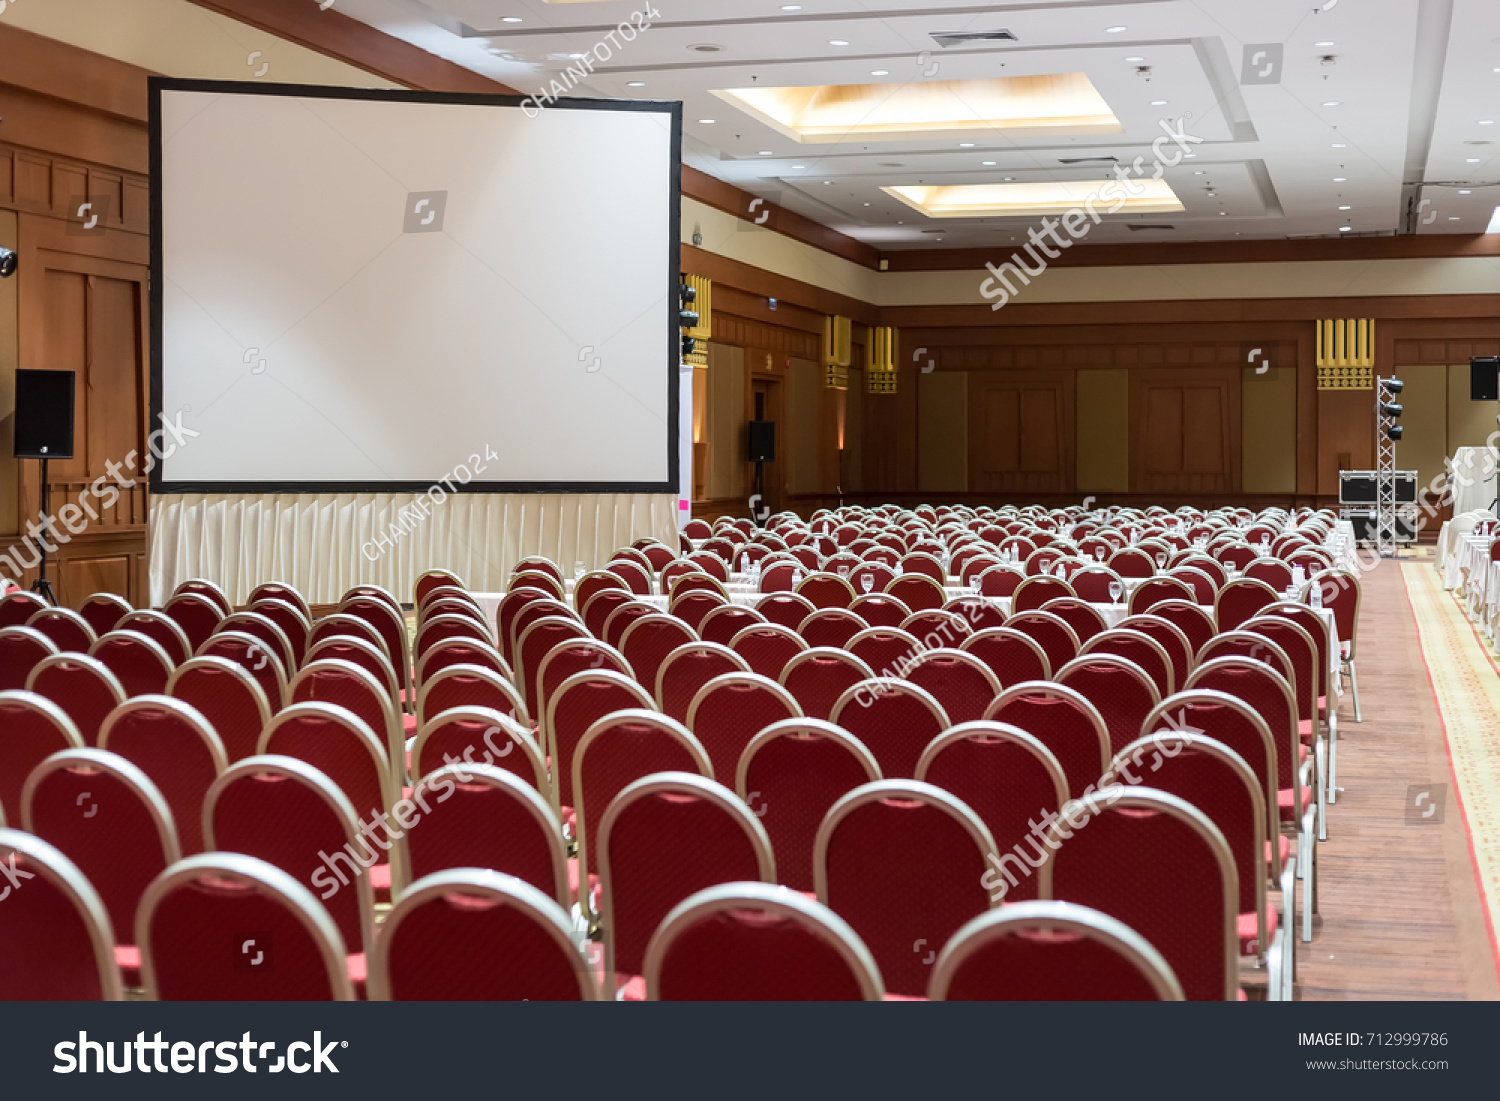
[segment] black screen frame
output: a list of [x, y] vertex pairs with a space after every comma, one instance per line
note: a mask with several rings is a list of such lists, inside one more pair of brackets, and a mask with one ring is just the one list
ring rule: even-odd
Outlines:
[[[494, 95], [175, 78], [153, 76], [148, 78], [148, 123], [150, 170], [150, 426], [163, 424], [163, 332], [164, 302], [162, 93], [176, 91], [237, 95], [300, 97], [513, 108], [524, 111], [526, 102], [538, 107], [532, 96]], [[670, 123], [669, 218], [666, 270], [668, 332], [667, 477], [662, 482], [472, 481], [452, 487], [460, 493], [596, 493], [680, 495], [680, 302], [678, 288], [681, 283], [680, 244], [681, 220], [682, 102], [561, 98], [551, 101], [544, 109], [643, 112], [667, 115]], [[149, 492], [164, 494], [241, 494], [424, 493], [447, 472], [436, 472], [433, 481], [251, 481], [165, 480], [160, 462], [155, 462], [149, 474]]]

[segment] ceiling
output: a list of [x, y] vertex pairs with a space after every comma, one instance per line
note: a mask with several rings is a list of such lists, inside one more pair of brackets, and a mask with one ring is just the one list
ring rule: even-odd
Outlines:
[[[527, 93], [543, 90], [583, 53], [603, 59], [571, 94], [683, 101], [685, 163], [883, 250], [1022, 244], [1040, 216], [930, 217], [887, 189], [1099, 181], [1141, 157], [1147, 176], [1153, 174], [1152, 141], [1170, 127], [1203, 140], [1161, 175], [1183, 208], [1165, 213], [1121, 211], [1089, 229], [1089, 243], [1486, 232], [1500, 199], [1500, 5], [1492, 0], [1076, 0], [986, 6], [871, 0], [780, 0], [660, 0], [632, 41], [605, 37], [648, 0], [336, 0], [339, 11]], [[1082, 73], [1097, 91], [1118, 124], [1027, 133], [998, 126], [800, 140], [724, 92], [732, 89], [887, 84], [895, 86]], [[1011, 31], [1015, 41], [975, 40], [939, 45], [935, 33]], [[1064, 160], [1111, 157], [1116, 161], [1065, 165]]]

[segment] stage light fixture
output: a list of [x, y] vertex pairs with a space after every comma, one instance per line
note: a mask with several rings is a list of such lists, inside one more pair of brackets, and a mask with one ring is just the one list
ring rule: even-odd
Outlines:
[[1403, 432], [1403, 426], [1399, 425], [1391, 425], [1386, 430], [1387, 437], [1394, 441], [1398, 441], [1402, 438]]
[[1398, 403], [1392, 403], [1386, 402], [1381, 404], [1380, 410], [1383, 415], [1394, 418], [1400, 417], [1403, 412], [1403, 406]]
[[1397, 378], [1386, 378], [1380, 380], [1381, 385], [1387, 393], [1393, 395], [1400, 394], [1404, 388], [1404, 382]]

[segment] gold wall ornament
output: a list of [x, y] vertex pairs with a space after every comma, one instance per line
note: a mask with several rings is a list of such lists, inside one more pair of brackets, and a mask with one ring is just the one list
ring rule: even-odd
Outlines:
[[895, 327], [880, 326], [870, 328], [865, 347], [867, 394], [893, 394], [897, 392], [897, 363], [899, 352], [899, 334]]
[[835, 315], [824, 317], [823, 338], [820, 360], [824, 366], [832, 365], [846, 368], [850, 365], [852, 356], [852, 323], [849, 318]]
[[1375, 354], [1375, 319], [1321, 319], [1316, 322], [1316, 346], [1317, 386], [1318, 390], [1373, 390], [1373, 373]]

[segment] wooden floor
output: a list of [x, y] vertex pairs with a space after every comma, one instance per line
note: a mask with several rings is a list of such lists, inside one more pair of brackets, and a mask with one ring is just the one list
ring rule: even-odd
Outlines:
[[[1402, 566], [1387, 560], [1364, 575], [1358, 656], [1363, 724], [1354, 723], [1352, 696], [1346, 692], [1339, 714], [1338, 802], [1329, 811], [1329, 840], [1319, 846], [1321, 897], [1311, 945], [1298, 943], [1298, 997], [1307, 1000], [1372, 999], [1500, 999], [1496, 966], [1463, 821], [1455, 803], [1442, 720], [1425, 665]], [[1405, 810], [1410, 786], [1445, 784], [1443, 824], [1408, 824]]]

